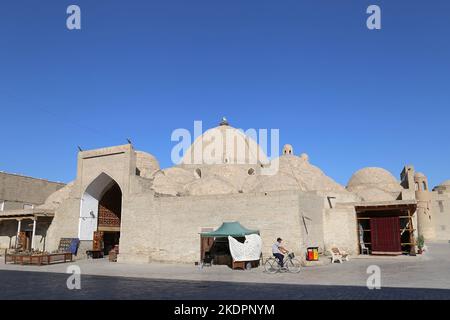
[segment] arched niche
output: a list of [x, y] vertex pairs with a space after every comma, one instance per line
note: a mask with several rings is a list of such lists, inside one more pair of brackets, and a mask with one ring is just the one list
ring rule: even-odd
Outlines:
[[102, 173], [90, 183], [81, 197], [79, 224], [79, 240], [94, 240], [94, 232], [108, 230], [108, 223], [111, 224], [108, 231], [119, 231], [121, 214], [122, 200], [122, 192], [119, 186], [115, 180], [105, 173]]

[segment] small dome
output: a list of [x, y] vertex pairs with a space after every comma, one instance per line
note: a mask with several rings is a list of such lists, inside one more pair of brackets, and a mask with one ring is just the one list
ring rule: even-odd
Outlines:
[[379, 187], [388, 191], [401, 191], [402, 188], [400, 184], [390, 172], [382, 168], [374, 167], [369, 167], [356, 171], [352, 176], [346, 187], [350, 190], [360, 187]]
[[160, 168], [158, 160], [152, 155], [148, 153], [140, 151], [135, 151], [136, 155], [136, 167], [139, 171], [139, 175], [145, 178], [151, 178], [155, 172], [159, 170]]
[[444, 187], [450, 187], [450, 180], [447, 180], [445, 181], [440, 184], [439, 185], [439, 186]]
[[204, 179], [200, 179], [193, 182], [185, 186], [185, 191], [190, 195], [208, 195], [223, 194], [227, 194], [238, 193], [238, 191], [233, 185], [222, 179], [218, 177], [208, 177]]
[[326, 175], [322, 170], [306, 161], [307, 156], [299, 157], [293, 156], [295, 157], [282, 157], [278, 158], [279, 162], [279, 169], [280, 173], [284, 173], [291, 176], [296, 180], [300, 190], [311, 191], [345, 191], [345, 189], [331, 178]]
[[414, 178], [417, 179], [426, 179], [426, 177], [423, 173], [419, 172], [417, 172], [414, 174]]
[[278, 173], [278, 174], [270, 176], [258, 176], [254, 178], [248, 179], [243, 187], [243, 193], [254, 192], [269, 192], [291, 190], [302, 190], [302, 188], [294, 177], [290, 175], [282, 173]]
[[450, 193], [450, 180], [445, 180], [447, 181], [444, 181], [437, 186], [433, 188], [433, 191], [438, 191], [440, 193]]
[[56, 209], [62, 202], [68, 198], [69, 198], [70, 194], [71, 193], [73, 188], [74, 183], [73, 181], [66, 185], [62, 188], [56, 191], [47, 197], [44, 204], [43, 204], [37, 207], [39, 208], [44, 209]]
[[355, 192], [363, 201], [378, 202], [387, 201], [391, 201], [396, 200], [396, 196], [393, 194], [382, 190], [377, 188], [369, 188], [365, 189], [362, 189]]
[[309, 155], [305, 153], [303, 153], [300, 155], [300, 159], [305, 161], [309, 161]]
[[177, 167], [173, 167], [156, 172], [153, 183], [152, 187], [154, 191], [161, 194], [174, 195], [174, 196], [180, 194], [184, 191], [183, 187], [196, 179], [194, 172]]
[[291, 190], [314, 191], [346, 191], [343, 187], [327, 176], [318, 168], [296, 156], [281, 156], [281, 157], [273, 159], [272, 165], [278, 164], [278, 172], [274, 175], [260, 175], [248, 176], [242, 188], [242, 192], [261, 192], [272, 191]]
[[347, 189], [361, 197], [365, 201], [388, 201], [395, 200], [399, 194], [403, 189], [400, 184], [390, 172], [382, 168], [372, 167], [367, 167], [355, 172], [351, 178], [347, 186]]
[[293, 155], [294, 153], [292, 145], [288, 144], [284, 145], [282, 154], [285, 155]]

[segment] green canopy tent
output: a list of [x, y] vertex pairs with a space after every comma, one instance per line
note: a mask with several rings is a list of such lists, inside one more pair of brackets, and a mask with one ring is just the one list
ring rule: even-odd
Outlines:
[[[259, 230], [251, 230], [242, 226], [239, 222], [235, 221], [236, 222], [223, 222], [221, 226], [215, 230], [216, 231], [200, 233], [201, 239], [201, 260], [203, 263], [211, 265], [211, 260], [214, 259], [214, 264], [224, 265], [228, 265], [234, 268], [236, 267], [231, 255], [229, 248], [228, 237], [229, 236], [236, 238], [242, 238], [248, 235], [255, 234], [259, 234]], [[239, 268], [244, 268], [244, 263], [240, 262]], [[210, 251], [214, 248], [212, 254]]]
[[205, 237], [216, 238], [232, 236], [233, 237], [243, 237], [246, 235], [255, 234], [259, 234], [259, 230], [251, 230], [244, 227], [238, 222], [237, 221], [235, 222], [224, 222], [219, 228], [214, 231], [210, 232], [200, 233], [201, 237]]

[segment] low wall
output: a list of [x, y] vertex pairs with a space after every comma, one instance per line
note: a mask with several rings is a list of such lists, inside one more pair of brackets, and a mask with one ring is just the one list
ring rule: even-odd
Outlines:
[[309, 239], [315, 243], [323, 242], [323, 233], [320, 226], [322, 222], [321, 199], [317, 195], [294, 192], [280, 192], [274, 193], [179, 197], [149, 197], [150, 194], [132, 195], [124, 205], [122, 221], [119, 262], [148, 262], [155, 261], [192, 263], [199, 260], [200, 250], [200, 238], [199, 234], [202, 227], [218, 228], [222, 222], [238, 221], [244, 226], [250, 229], [259, 229], [263, 242], [263, 256], [271, 256], [271, 247], [277, 237], [283, 237], [286, 246], [297, 253], [303, 252], [306, 243], [305, 230], [301, 216], [301, 212], [311, 218]]
[[352, 254], [358, 254], [358, 239], [356, 213], [354, 207], [326, 209], [324, 212], [324, 234], [325, 250], [329, 250], [332, 246], [336, 246]]

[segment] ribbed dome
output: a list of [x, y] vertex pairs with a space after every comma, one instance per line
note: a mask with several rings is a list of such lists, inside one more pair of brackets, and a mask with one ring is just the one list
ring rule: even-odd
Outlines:
[[206, 131], [204, 134], [197, 138], [187, 151], [182, 160], [181, 164], [189, 165], [194, 164], [248, 164], [267, 163], [267, 156], [257, 143], [251, 138], [247, 136], [241, 131], [228, 125], [224, 124]]

